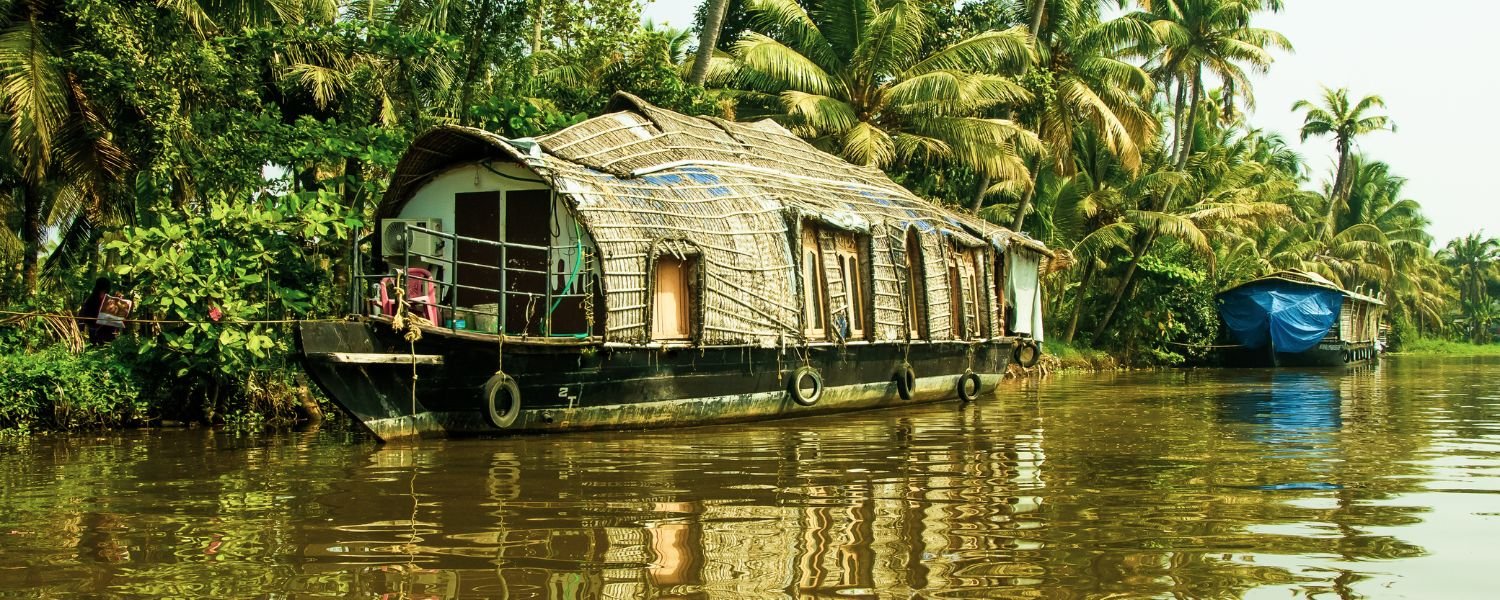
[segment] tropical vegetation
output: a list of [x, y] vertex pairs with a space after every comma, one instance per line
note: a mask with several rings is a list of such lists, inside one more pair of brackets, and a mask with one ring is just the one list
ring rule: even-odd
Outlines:
[[[1449, 337], [1488, 342], [1500, 320], [1500, 241], [1477, 233], [1436, 250], [1420, 203], [1406, 196], [1398, 169], [1360, 151], [1359, 140], [1396, 130], [1381, 98], [1367, 90], [1323, 89], [1287, 108], [1304, 116], [1300, 139], [1330, 139], [1336, 169], [1324, 179], [1276, 133], [1260, 130], [1244, 116], [1254, 99], [1252, 73], [1269, 71], [1292, 41], [1257, 25], [1281, 0], [707, 0], [695, 32], [643, 24], [636, 0], [11, 0], [0, 3], [0, 163], [0, 259], [13, 267], [0, 274], [0, 341], [10, 355], [59, 345], [57, 328], [25, 314], [72, 310], [97, 276], [111, 276], [142, 299], [138, 315], [152, 320], [85, 365], [128, 366], [128, 392], [153, 402], [144, 412], [210, 416], [241, 410], [275, 381], [284, 390], [298, 385], [286, 325], [270, 322], [335, 316], [347, 285], [351, 250], [403, 149], [415, 135], [437, 124], [462, 123], [517, 137], [546, 133], [603, 111], [611, 93], [623, 89], [672, 110], [738, 119], [772, 118], [831, 153], [883, 169], [914, 193], [1022, 231], [1061, 251], [1046, 291], [1052, 338], [1071, 347], [1093, 346], [1134, 362], [1175, 363], [1199, 358], [1218, 337], [1212, 295], [1226, 286], [1281, 269], [1305, 269], [1387, 301], [1396, 338]], [[22, 369], [30, 379], [73, 375]]]

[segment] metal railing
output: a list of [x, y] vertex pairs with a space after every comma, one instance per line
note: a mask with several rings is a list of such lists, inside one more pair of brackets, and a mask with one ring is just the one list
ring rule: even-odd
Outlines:
[[[365, 253], [359, 249], [375, 235], [367, 235], [356, 244], [354, 287], [351, 310], [360, 314], [388, 314], [377, 298], [382, 286], [410, 286], [409, 281], [421, 282], [423, 288], [434, 286], [436, 303], [431, 305], [426, 298], [405, 297], [409, 306], [434, 306], [440, 321], [432, 325], [455, 331], [468, 330], [505, 335], [531, 335], [531, 324], [540, 323], [540, 336], [582, 338], [593, 336], [593, 319], [588, 310], [594, 294], [595, 278], [581, 236], [574, 244], [541, 246], [467, 237], [407, 224], [400, 234], [405, 237], [399, 266], [391, 263], [384, 273], [366, 273]], [[512, 253], [535, 253], [541, 257], [540, 263], [550, 265], [554, 250], [574, 250], [573, 269], [566, 283], [558, 290], [554, 290], [552, 278], [560, 274], [544, 269], [533, 269], [510, 265]], [[583, 331], [558, 331], [554, 329], [554, 315], [567, 299], [578, 299]], [[459, 266], [498, 272], [498, 288], [467, 284], [459, 278]], [[481, 246], [498, 249], [498, 264], [460, 260], [460, 243], [466, 247]], [[457, 304], [461, 289], [495, 295], [498, 299], [493, 310], [477, 306], [461, 306]], [[527, 318], [520, 331], [510, 331], [509, 310], [512, 299], [525, 299]], [[507, 290], [513, 275], [530, 274], [544, 282], [541, 290]], [[435, 254], [411, 252], [417, 234], [430, 236], [444, 243]], [[477, 329], [473, 320], [459, 319], [465, 315], [494, 317], [495, 331]], [[529, 315], [539, 300], [544, 311], [539, 322], [532, 322]], [[429, 276], [411, 273], [415, 258]], [[372, 246], [370, 253], [389, 263], [391, 258]], [[395, 289], [388, 289], [387, 297], [399, 298]], [[442, 268], [441, 276], [426, 264]], [[416, 314], [427, 316], [424, 310]]]

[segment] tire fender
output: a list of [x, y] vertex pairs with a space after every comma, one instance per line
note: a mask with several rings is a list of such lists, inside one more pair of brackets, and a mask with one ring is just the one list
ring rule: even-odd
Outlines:
[[1039, 362], [1041, 355], [1041, 351], [1039, 346], [1034, 340], [1019, 340], [1013, 352], [1013, 359], [1015, 363], [1023, 368], [1030, 368], [1034, 366]]
[[900, 365], [894, 374], [894, 378], [899, 396], [902, 400], [911, 400], [914, 394], [916, 385], [916, 375], [911, 365], [909, 363]]
[[[824, 390], [824, 382], [820, 373], [813, 367], [805, 365], [796, 369], [789, 378], [787, 391], [792, 400], [802, 406], [813, 406], [819, 401]], [[810, 381], [812, 385], [810, 389], [804, 389], [803, 384]]]
[[967, 370], [957, 379], [957, 393], [958, 397], [961, 401], [966, 403], [974, 401], [980, 394], [982, 387], [979, 376], [971, 370]]
[[483, 390], [486, 402], [485, 419], [493, 426], [499, 429], [508, 429], [515, 423], [521, 413], [522, 399], [519, 388], [514, 379], [503, 372], [495, 373], [485, 384]]

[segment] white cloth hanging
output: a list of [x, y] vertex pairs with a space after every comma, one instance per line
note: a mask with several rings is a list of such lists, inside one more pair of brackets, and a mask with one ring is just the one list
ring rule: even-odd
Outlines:
[[1044, 341], [1041, 289], [1039, 283], [1040, 254], [1025, 249], [1012, 247], [1007, 260], [1007, 301], [1014, 311], [1014, 322], [1007, 324], [1013, 333], [1028, 334], [1037, 341]]

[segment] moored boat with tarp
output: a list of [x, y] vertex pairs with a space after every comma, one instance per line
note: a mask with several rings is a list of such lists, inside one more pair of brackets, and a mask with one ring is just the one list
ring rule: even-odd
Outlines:
[[1376, 360], [1380, 352], [1378, 341], [1380, 320], [1385, 304], [1379, 299], [1343, 288], [1317, 273], [1287, 269], [1226, 289], [1216, 296], [1218, 311], [1234, 345], [1222, 352], [1225, 364], [1233, 366], [1332, 366]]

